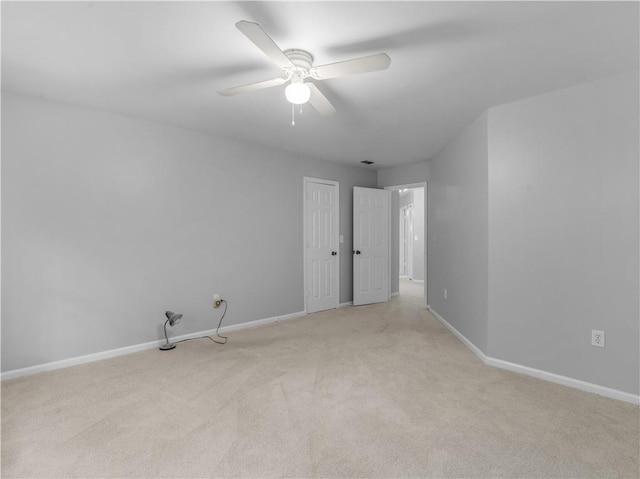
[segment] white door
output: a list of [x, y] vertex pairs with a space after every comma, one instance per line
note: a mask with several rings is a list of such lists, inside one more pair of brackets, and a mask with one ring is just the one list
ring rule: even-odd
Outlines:
[[304, 236], [305, 252], [305, 306], [307, 313], [317, 312], [338, 307], [339, 297], [338, 224], [338, 182], [305, 178], [304, 182], [305, 188], [305, 232]]
[[359, 305], [388, 301], [389, 295], [389, 190], [355, 187], [354, 192], [353, 219], [354, 224], [353, 229], [353, 305]]

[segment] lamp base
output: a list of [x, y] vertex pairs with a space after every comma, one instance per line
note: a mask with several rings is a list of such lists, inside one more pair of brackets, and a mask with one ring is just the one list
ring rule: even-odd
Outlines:
[[158, 348], [163, 351], [166, 350], [170, 350], [175, 348], [177, 344], [173, 343], [165, 343]]

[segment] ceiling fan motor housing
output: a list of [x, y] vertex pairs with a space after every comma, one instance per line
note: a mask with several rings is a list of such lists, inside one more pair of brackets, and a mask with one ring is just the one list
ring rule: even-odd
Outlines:
[[284, 53], [291, 61], [295, 66], [308, 72], [311, 68], [313, 64], [313, 56], [308, 52], [304, 50], [296, 49], [289, 49], [284, 51]]

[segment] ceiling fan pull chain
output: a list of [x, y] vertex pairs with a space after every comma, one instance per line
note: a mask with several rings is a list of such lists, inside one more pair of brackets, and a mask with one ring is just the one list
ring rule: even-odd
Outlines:
[[295, 126], [295, 106], [296, 105], [292, 104], [292, 120], [291, 125], [294, 126]]

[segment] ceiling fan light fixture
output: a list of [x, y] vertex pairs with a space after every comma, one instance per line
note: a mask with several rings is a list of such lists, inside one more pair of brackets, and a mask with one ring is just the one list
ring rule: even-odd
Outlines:
[[[316, 110], [321, 116], [329, 116], [336, 112], [335, 108], [316, 85], [316, 81], [324, 80], [383, 70], [388, 69], [391, 62], [390, 58], [385, 52], [351, 59], [318, 66], [313, 65], [314, 58], [312, 54], [305, 50], [295, 48], [282, 50], [259, 24], [245, 20], [236, 23], [236, 27], [260, 50], [287, 75], [268, 80], [246, 84], [217, 91], [219, 95], [229, 96], [256, 91], [289, 83], [285, 89], [285, 97], [292, 105], [292, 124], [295, 124], [293, 118], [293, 106], [309, 102], [312, 108]], [[313, 78], [307, 83], [303, 83], [306, 78]]]
[[308, 85], [302, 82], [291, 82], [285, 89], [285, 96], [288, 101], [293, 104], [297, 105], [307, 103], [309, 100], [311, 95], [311, 91]]

